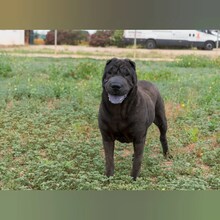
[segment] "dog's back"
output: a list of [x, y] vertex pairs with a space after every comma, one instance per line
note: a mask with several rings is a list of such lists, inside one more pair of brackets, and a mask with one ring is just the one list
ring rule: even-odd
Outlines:
[[137, 84], [140, 91], [143, 95], [147, 94], [151, 99], [151, 101], [153, 102], [154, 106], [159, 98], [160, 100], [161, 98], [159, 91], [156, 86], [152, 83], [148, 81], [141, 80], [137, 82], [139, 83]]

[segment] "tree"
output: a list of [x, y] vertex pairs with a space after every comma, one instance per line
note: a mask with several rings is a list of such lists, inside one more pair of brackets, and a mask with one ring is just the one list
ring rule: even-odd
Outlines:
[[122, 30], [116, 30], [113, 32], [112, 39], [112, 44], [118, 47], [125, 47], [126, 45], [126, 43], [123, 36], [124, 31]]

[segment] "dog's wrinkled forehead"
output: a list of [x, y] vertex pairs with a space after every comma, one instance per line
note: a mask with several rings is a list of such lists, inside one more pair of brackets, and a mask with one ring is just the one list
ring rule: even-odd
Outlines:
[[128, 59], [120, 59], [114, 58], [112, 59], [107, 61], [106, 64], [105, 70], [107, 71], [116, 72], [126, 70], [128, 71], [129, 70], [132, 68], [135, 72], [135, 63], [132, 61]]

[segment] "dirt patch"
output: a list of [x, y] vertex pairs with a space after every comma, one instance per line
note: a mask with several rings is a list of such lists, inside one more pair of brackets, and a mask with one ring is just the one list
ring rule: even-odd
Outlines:
[[[133, 149], [131, 148], [132, 149], [128, 149], [124, 148], [120, 153], [120, 156], [124, 158], [127, 157], [131, 157], [133, 154]], [[105, 156], [103, 147], [100, 151], [100, 154], [103, 159]], [[117, 151], [117, 146], [115, 146], [115, 151]], [[114, 158], [116, 155], [117, 154], [114, 154]]]
[[195, 153], [195, 148], [196, 144], [195, 143], [191, 143], [193, 144], [190, 144], [180, 148], [176, 148], [175, 153], [175, 155], [182, 154], [191, 154]]
[[[179, 148], [178, 147], [175, 151], [175, 154], [195, 154], [196, 158], [200, 159], [203, 155], [203, 149], [195, 146], [199, 146], [195, 143], [191, 143], [183, 147]], [[217, 138], [213, 136], [211, 137], [206, 137], [205, 139], [210, 141], [211, 145], [210, 150], [215, 149], [213, 148], [219, 147], [219, 143], [217, 142]]]
[[20, 137], [20, 142], [21, 146], [26, 146], [28, 143], [28, 136], [26, 135], [21, 134]]
[[47, 156], [47, 154], [45, 150], [44, 149], [40, 149], [39, 154], [42, 158], [46, 158]]
[[129, 157], [133, 154], [133, 150], [131, 149], [124, 149], [122, 155], [122, 157], [128, 157], [129, 155]]
[[183, 107], [179, 104], [178, 104], [171, 102], [166, 102], [165, 105], [166, 115], [168, 119], [172, 119], [174, 120], [183, 112], [184, 108], [185, 107]]
[[217, 133], [216, 136], [213, 136], [208, 139], [211, 141], [211, 145], [213, 148], [220, 147], [220, 143], [218, 143], [217, 138]]
[[13, 108], [14, 104], [13, 101], [9, 101], [6, 106], [6, 110], [8, 110], [12, 108]]
[[101, 148], [99, 154], [100, 152], [100, 156], [103, 158], [105, 158], [104, 150], [105, 149]]
[[172, 170], [173, 162], [174, 161], [164, 161], [162, 167], [163, 165], [163, 169], [164, 168], [167, 170]]
[[151, 182], [156, 184], [157, 182], [157, 177], [151, 177], [150, 180], [151, 178]]
[[52, 110], [56, 108], [59, 104], [60, 101], [57, 99], [50, 99], [52, 100], [48, 100], [47, 105], [48, 109]]
[[14, 157], [14, 162], [18, 163], [21, 167], [22, 166], [25, 165], [25, 158], [21, 157]]
[[210, 167], [207, 165], [200, 163], [199, 164], [199, 165], [205, 175], [211, 174], [210, 173]]

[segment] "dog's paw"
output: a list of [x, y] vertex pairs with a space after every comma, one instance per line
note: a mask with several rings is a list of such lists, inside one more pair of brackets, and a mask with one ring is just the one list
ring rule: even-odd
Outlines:
[[163, 154], [165, 159], [169, 160], [170, 158], [170, 160], [174, 158], [173, 157], [170, 153], [171, 152], [167, 152]]

